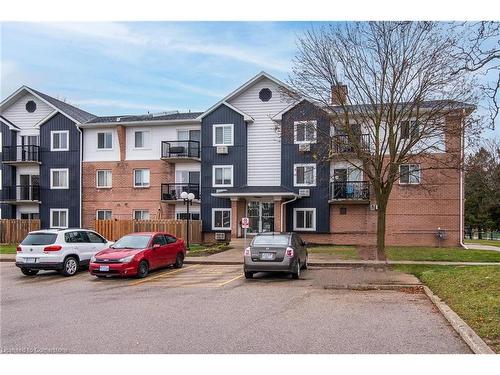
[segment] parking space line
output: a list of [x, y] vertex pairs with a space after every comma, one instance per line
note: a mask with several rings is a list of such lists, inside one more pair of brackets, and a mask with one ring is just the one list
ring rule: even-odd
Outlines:
[[244, 276], [241, 274], [229, 280], [219, 284], [218, 286], [221, 287], [227, 284], [231, 283], [231, 282], [241, 278], [242, 277]]
[[195, 265], [187, 267], [178, 269], [174, 271], [162, 273], [162, 274], [155, 276], [146, 278], [142, 280], [134, 282], [129, 284], [129, 286], [134, 286], [149, 282], [155, 280], [159, 278], [168, 278], [170, 274], [171, 275], [176, 273], [197, 267], [198, 265]]

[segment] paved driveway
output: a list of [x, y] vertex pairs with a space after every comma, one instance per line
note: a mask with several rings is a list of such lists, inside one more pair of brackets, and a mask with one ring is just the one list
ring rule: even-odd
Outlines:
[[324, 289], [342, 280], [349, 282], [356, 279], [355, 274], [366, 280], [379, 280], [384, 277], [379, 271], [359, 269], [313, 269], [304, 272], [301, 280], [292, 280], [286, 277], [261, 274], [254, 280], [242, 279], [240, 266], [216, 266], [194, 265], [178, 270], [169, 269], [153, 273], [145, 280], [97, 279], [83, 272], [71, 278], [63, 278], [53, 273], [44, 273], [32, 278], [23, 276], [12, 263], [2, 263], [0, 267], [1, 275], [1, 349], [5, 352], [138, 353], [470, 353], [468, 348], [423, 294], [415, 294], [398, 291], [357, 291]]

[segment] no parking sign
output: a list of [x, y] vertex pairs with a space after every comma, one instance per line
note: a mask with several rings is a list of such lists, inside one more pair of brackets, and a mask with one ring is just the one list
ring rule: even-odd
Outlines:
[[243, 217], [241, 222], [242, 226], [242, 228], [246, 229], [249, 228], [249, 218], [247, 217]]

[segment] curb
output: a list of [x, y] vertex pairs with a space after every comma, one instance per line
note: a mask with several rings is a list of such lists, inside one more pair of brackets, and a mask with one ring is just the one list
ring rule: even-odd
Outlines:
[[431, 301], [438, 309], [445, 318], [475, 354], [495, 354], [495, 352], [478, 336], [473, 329], [454, 312], [449, 306], [430, 290], [427, 286], [423, 286], [424, 292]]
[[378, 284], [380, 285], [372, 284], [341, 284], [339, 285], [330, 285], [324, 286], [324, 289], [329, 290], [356, 290], [360, 291], [383, 290], [394, 290], [398, 291], [402, 290], [410, 290], [414, 292], [423, 292], [423, 286], [416, 284]]

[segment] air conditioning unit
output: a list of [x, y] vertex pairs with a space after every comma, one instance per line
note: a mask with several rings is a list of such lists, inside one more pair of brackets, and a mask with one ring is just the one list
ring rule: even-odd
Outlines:
[[219, 232], [215, 233], [215, 240], [222, 241], [226, 240], [225, 239], [225, 233], [223, 232]]
[[217, 146], [216, 151], [217, 154], [228, 154], [228, 147], [226, 146]]
[[299, 192], [298, 193], [300, 197], [309, 197], [310, 195], [310, 189], [299, 189]]
[[304, 152], [309, 152], [310, 150], [310, 145], [309, 143], [305, 143], [303, 144], [299, 144], [299, 151]]

